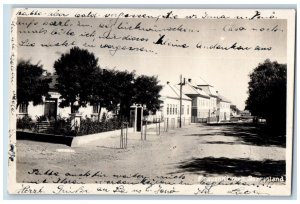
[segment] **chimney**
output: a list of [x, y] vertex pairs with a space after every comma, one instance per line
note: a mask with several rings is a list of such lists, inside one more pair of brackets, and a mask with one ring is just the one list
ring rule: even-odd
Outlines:
[[168, 81], [165, 83], [169, 84], [171, 82]]
[[191, 83], [192, 79], [191, 80], [189, 77], [188, 82]]

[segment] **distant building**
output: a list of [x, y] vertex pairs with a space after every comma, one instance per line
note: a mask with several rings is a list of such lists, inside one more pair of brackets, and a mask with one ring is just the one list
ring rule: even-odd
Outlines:
[[251, 115], [250, 111], [246, 110], [242, 111], [240, 111], [240, 116], [251, 116]]
[[[160, 93], [161, 97], [160, 100], [162, 101], [161, 108], [161, 113], [162, 117], [166, 122], [167, 120], [170, 128], [174, 127], [174, 128], [179, 126], [180, 109], [180, 93], [178, 89], [174, 86], [170, 85], [169, 81], [166, 85], [164, 85]], [[182, 94], [182, 104], [181, 111], [182, 125], [185, 125], [190, 124], [191, 120], [191, 109], [192, 99], [187, 96], [184, 94]]]
[[218, 122], [225, 121], [229, 121], [230, 119], [230, 104], [231, 102], [223, 96], [218, 93], [217, 106], [217, 120]]
[[240, 112], [240, 111], [237, 107], [236, 105], [230, 105], [230, 115], [233, 116], [237, 116]]

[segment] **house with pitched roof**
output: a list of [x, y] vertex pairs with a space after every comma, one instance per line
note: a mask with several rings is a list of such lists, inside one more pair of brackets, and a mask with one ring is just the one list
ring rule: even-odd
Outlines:
[[197, 84], [197, 87], [204, 91], [210, 97], [209, 104], [208, 120], [206, 121], [211, 122], [217, 122], [217, 110], [218, 94], [214, 87], [212, 85], [206, 84]]
[[[210, 96], [200, 88], [198, 87], [194, 84], [193, 83], [191, 79], [188, 79], [188, 80], [182, 88], [183, 93], [187, 96], [192, 99], [192, 103], [191, 120], [193, 123], [200, 122], [207, 122], [207, 119], [209, 115], [209, 108]], [[179, 86], [176, 87], [179, 88]]]
[[[174, 127], [174, 128], [179, 126], [180, 109], [180, 94], [179, 89], [176, 88], [176, 86], [172, 86], [168, 81], [167, 84], [163, 86], [163, 87], [160, 93], [161, 97], [160, 100], [162, 101], [161, 106], [161, 113], [162, 117], [166, 122], [167, 120], [170, 128]], [[186, 125], [191, 123], [191, 109], [192, 99], [187, 96], [184, 94], [182, 94], [182, 104], [181, 111], [182, 125]]]

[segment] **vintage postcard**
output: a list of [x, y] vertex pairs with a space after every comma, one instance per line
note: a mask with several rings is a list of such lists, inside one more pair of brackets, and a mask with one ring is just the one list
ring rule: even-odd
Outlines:
[[10, 84], [9, 153], [9, 194], [90, 194], [123, 195], [232, 195], [283, 196], [291, 195], [292, 177], [292, 156], [294, 97], [295, 10], [266, 9], [262, 10], [230, 9], [118, 9], [14, 8], [11, 17]]

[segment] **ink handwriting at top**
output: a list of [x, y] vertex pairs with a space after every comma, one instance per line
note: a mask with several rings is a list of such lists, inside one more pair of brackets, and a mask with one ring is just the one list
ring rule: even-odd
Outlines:
[[74, 16], [78, 18], [96, 18], [97, 17], [97, 13], [92, 13], [94, 12], [90, 11], [87, 13], [76, 13]]

